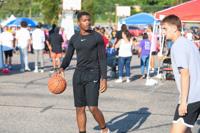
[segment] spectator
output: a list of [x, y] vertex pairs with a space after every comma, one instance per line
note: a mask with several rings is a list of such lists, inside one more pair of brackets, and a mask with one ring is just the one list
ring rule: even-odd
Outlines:
[[[43, 51], [45, 47], [45, 35], [43, 31], [41, 30], [42, 24], [40, 23], [39, 22], [36, 28], [32, 33], [32, 40], [33, 46], [35, 57], [35, 68], [34, 72], [36, 72], [36, 73], [40, 70], [40, 72], [44, 72], [44, 62], [43, 55]], [[40, 59], [40, 66], [41, 66], [39, 70], [39, 68], [38, 63]]]
[[144, 74], [145, 68], [146, 66], [146, 72], [148, 72], [149, 58], [150, 54], [151, 44], [150, 40], [148, 39], [148, 35], [149, 34], [145, 33], [143, 35], [143, 40], [141, 40], [138, 51], [138, 56], [140, 57], [141, 67], [141, 71], [142, 77], [140, 78], [145, 78], [145, 72]]
[[102, 27], [100, 28], [100, 32], [99, 32], [102, 36], [104, 43], [104, 47], [106, 48], [107, 47], [109, 43], [109, 39], [106, 37], [105, 33], [105, 29], [106, 28]]
[[123, 31], [127, 31], [127, 27], [126, 24], [122, 24], [121, 29], [121, 30], [116, 32], [114, 43], [115, 46], [119, 40], [122, 39], [122, 33]]
[[153, 73], [154, 72], [155, 66], [155, 59], [157, 55], [158, 51], [159, 44], [158, 43], [157, 36], [153, 34], [153, 28], [150, 24], [147, 29], [148, 39], [150, 40], [151, 44], [151, 53], [152, 57], [151, 55], [150, 65], [150, 69]]
[[62, 35], [59, 34], [60, 29], [61, 28], [57, 27], [54, 29], [54, 33], [51, 34], [49, 38], [49, 42], [51, 46], [50, 45], [51, 52], [52, 50], [51, 54], [53, 66], [53, 71], [54, 71], [58, 70], [56, 69], [60, 67], [60, 60], [62, 56], [62, 44], [63, 40]]
[[12, 62], [13, 50], [14, 46], [13, 41], [14, 38], [11, 32], [8, 31], [8, 27], [6, 25], [3, 29], [3, 31], [0, 36], [0, 44], [2, 44], [4, 53], [5, 55], [5, 67], [8, 67], [10, 70], [12, 67]]
[[119, 78], [114, 82], [119, 83], [123, 82], [123, 69], [125, 65], [126, 73], [126, 82], [130, 82], [130, 65], [132, 54], [132, 44], [133, 44], [132, 40], [131, 35], [128, 30], [126, 30], [122, 32], [122, 40], [121, 38], [115, 46], [115, 48], [119, 48], [119, 52], [118, 54], [119, 58], [118, 62], [119, 74]]
[[27, 29], [27, 22], [23, 21], [21, 23], [21, 27], [19, 31], [16, 32], [16, 39], [20, 52], [20, 57], [21, 67], [20, 71], [22, 72], [26, 71], [30, 71], [30, 69], [28, 65], [28, 48], [31, 43], [31, 39], [29, 31]]

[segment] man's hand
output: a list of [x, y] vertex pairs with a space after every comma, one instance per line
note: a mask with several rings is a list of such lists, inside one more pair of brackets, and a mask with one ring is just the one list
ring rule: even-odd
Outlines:
[[100, 92], [102, 93], [106, 91], [107, 89], [107, 80], [105, 79], [101, 79], [100, 82]]
[[178, 109], [179, 115], [180, 116], [185, 116], [187, 113], [187, 103], [185, 102], [183, 103], [181, 103]]

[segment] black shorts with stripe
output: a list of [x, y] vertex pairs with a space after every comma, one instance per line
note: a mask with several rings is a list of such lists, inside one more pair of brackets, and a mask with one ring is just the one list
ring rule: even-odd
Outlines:
[[89, 70], [78, 70], [76, 69], [73, 76], [73, 85], [74, 101], [75, 107], [92, 106], [98, 106], [99, 91], [100, 83], [100, 74], [98, 70], [91, 69]]
[[183, 124], [188, 127], [193, 127], [193, 126], [198, 118], [198, 117], [200, 113], [200, 100], [199, 102], [195, 102], [190, 104], [188, 104], [187, 109], [187, 114], [184, 116], [179, 116], [178, 110], [179, 106], [179, 104], [177, 105], [174, 117], [174, 119], [173, 123], [177, 123], [178, 121], [182, 119], [184, 123]]

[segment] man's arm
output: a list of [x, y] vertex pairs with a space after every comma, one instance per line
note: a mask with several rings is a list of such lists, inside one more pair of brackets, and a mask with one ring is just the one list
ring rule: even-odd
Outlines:
[[189, 70], [184, 68], [180, 68], [179, 70], [181, 77], [181, 92], [180, 97], [181, 95], [180, 99], [179, 114], [180, 116], [184, 116], [187, 112], [187, 103], [189, 91]]
[[61, 72], [65, 71], [63, 70], [67, 68], [65, 67], [68, 67], [71, 61], [72, 57], [74, 53], [75, 48], [73, 47], [73, 43], [72, 38], [69, 43], [69, 44], [66, 55], [65, 56], [60, 67], [60, 72]]
[[100, 68], [101, 79], [100, 82], [100, 92], [102, 93], [106, 91], [107, 89], [107, 69], [106, 56], [104, 44], [103, 40], [100, 36], [99, 38], [98, 47], [98, 57]]
[[188, 50], [190, 45], [186, 44], [178, 44], [173, 47], [173, 49], [172, 56], [174, 57], [174, 61], [175, 65], [177, 68], [179, 72], [180, 76], [180, 84], [179, 82], [180, 88], [180, 97], [179, 101], [180, 105], [178, 111], [180, 116], [185, 116], [183, 115], [187, 114], [187, 106], [189, 90], [190, 79], [189, 70], [189, 62], [190, 52]]

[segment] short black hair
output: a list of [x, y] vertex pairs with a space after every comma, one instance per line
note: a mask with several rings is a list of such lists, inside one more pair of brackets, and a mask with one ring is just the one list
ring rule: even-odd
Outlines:
[[173, 25], [175, 25], [180, 32], [182, 27], [181, 21], [179, 17], [173, 14], [171, 15], [169, 15], [164, 18], [161, 23], [164, 24], [162, 23], [167, 23]]
[[143, 33], [143, 39], [148, 39], [148, 34], [147, 33]]
[[88, 12], [84, 11], [82, 11], [78, 13], [77, 16], [77, 17], [78, 22], [82, 16], [91, 16]]
[[42, 27], [42, 23], [40, 22], [39, 21], [36, 27], [39, 28], [41, 28]]
[[28, 25], [26, 21], [23, 21], [20, 23], [21, 27], [26, 28]]

